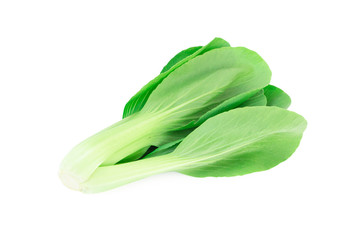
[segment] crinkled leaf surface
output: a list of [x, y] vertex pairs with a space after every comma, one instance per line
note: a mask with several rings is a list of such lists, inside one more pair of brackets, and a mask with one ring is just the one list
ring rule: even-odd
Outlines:
[[267, 105], [270, 106], [275, 106], [280, 107], [286, 109], [290, 106], [291, 102], [291, 99], [289, 95], [284, 92], [284, 91], [277, 87], [272, 85], [268, 85], [268, 86], [264, 88], [264, 95], [266, 96], [267, 100]]
[[156, 77], [147, 84], [137, 93], [131, 98], [125, 106], [123, 114], [123, 119], [141, 110], [147, 101], [149, 97], [154, 90], [169, 74], [182, 65], [192, 59], [200, 55], [217, 48], [226, 47], [231, 46], [226, 41], [220, 38], [216, 38], [210, 42], [210, 43], [194, 52], [193, 54], [186, 56], [188, 54], [194, 49], [187, 51], [185, 49], [185, 53], [175, 58], [172, 62], [167, 65], [171, 66], [167, 71], [163, 72]]

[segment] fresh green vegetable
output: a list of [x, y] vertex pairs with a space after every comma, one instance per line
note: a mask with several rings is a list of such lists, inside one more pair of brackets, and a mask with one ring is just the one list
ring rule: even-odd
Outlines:
[[246, 108], [240, 108], [223, 113], [209, 119], [186, 137], [172, 153], [122, 164], [97, 168], [91, 177], [86, 181], [76, 186], [78, 190], [85, 192], [99, 192], [107, 190], [156, 174], [171, 171], [175, 171], [196, 177], [212, 177], [235, 176], [270, 169], [290, 157], [298, 146], [306, 126], [306, 120], [296, 113], [276, 107], [250, 107]]
[[[129, 101], [123, 114], [128, 116], [121, 121], [109, 127], [80, 143], [66, 156], [61, 165], [60, 176], [69, 187], [77, 186], [84, 182], [100, 167], [113, 165], [129, 157], [140, 156], [142, 152], [152, 145], [157, 146], [182, 138], [210, 117], [240, 105], [261, 91], [270, 82], [271, 72], [267, 65], [259, 55], [245, 48], [220, 47], [211, 47], [207, 46], [182, 59], [165, 72], [166, 76], [157, 78], [152, 81]], [[217, 39], [216, 42], [220, 42], [224, 45], [224, 40]], [[201, 50], [205, 48], [213, 49], [210, 51]], [[197, 53], [196, 57], [191, 57]]]
[[291, 103], [290, 97], [282, 90], [272, 85], [268, 85], [271, 77], [270, 69], [260, 56], [254, 52], [242, 47], [233, 48], [224, 39], [216, 38], [205, 46], [192, 47], [179, 52], [165, 65], [160, 74], [133, 96], [125, 106], [122, 120], [85, 140], [72, 149], [60, 165], [60, 178], [68, 187], [85, 192], [100, 192], [162, 172], [175, 171], [196, 177], [221, 176], [235, 176], [270, 169], [286, 159], [297, 149], [307, 122], [298, 114], [285, 110]]

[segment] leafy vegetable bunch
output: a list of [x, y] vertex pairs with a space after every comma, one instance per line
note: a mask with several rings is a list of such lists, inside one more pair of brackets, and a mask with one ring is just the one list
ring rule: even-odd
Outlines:
[[60, 167], [60, 177], [64, 184], [70, 188], [84, 192], [101, 192], [156, 174], [173, 171], [196, 177], [215, 177], [236, 176], [269, 169], [289, 158], [299, 144], [307, 123], [302, 116], [287, 110], [291, 101], [289, 96], [279, 88], [269, 84], [271, 77], [271, 72], [265, 61], [255, 52], [243, 47], [230, 47], [229, 43], [220, 38], [216, 38], [205, 46], [192, 47], [182, 51], [172, 58], [162, 70], [160, 74], [147, 84], [129, 100], [124, 109], [122, 120], [95, 134], [74, 147], [63, 160]]

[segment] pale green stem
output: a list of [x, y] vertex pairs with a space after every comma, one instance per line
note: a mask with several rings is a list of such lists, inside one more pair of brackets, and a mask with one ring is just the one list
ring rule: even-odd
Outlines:
[[74, 147], [61, 163], [60, 170], [60, 178], [72, 179], [70, 181], [79, 183], [83, 182], [100, 166], [112, 165], [131, 154], [156, 142], [157, 136], [162, 133], [160, 129], [158, 129], [161, 125], [157, 116], [148, 116], [137, 113], [117, 123], [90, 137]]
[[74, 188], [77, 190], [88, 193], [93, 193], [100, 192], [112, 189], [123, 185], [132, 182], [157, 174], [172, 171], [177, 171], [185, 169], [193, 162], [188, 159], [181, 159], [172, 154], [168, 154], [162, 156], [145, 159], [127, 163], [110, 166], [106, 166], [97, 168], [87, 181]]

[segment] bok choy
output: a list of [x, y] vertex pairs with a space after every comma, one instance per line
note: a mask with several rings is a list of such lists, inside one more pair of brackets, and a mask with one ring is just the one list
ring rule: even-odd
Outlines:
[[[269, 84], [272, 73], [265, 61], [256, 53], [244, 47], [231, 47], [224, 39], [216, 38], [204, 47], [192, 47], [182, 51], [169, 61], [158, 76], [143, 87], [125, 106], [122, 120], [97, 133], [75, 146], [62, 161], [59, 175], [64, 184], [73, 189], [88, 192], [104, 191], [160, 172], [177, 171], [193, 176], [223, 176], [238, 175], [268, 169], [289, 157], [295, 150], [299, 142], [306, 123], [302, 117], [285, 109], [290, 105], [290, 97], [282, 90]], [[272, 156], [271, 148], [279, 150], [276, 156]], [[148, 149], [158, 148], [152, 152]]]

